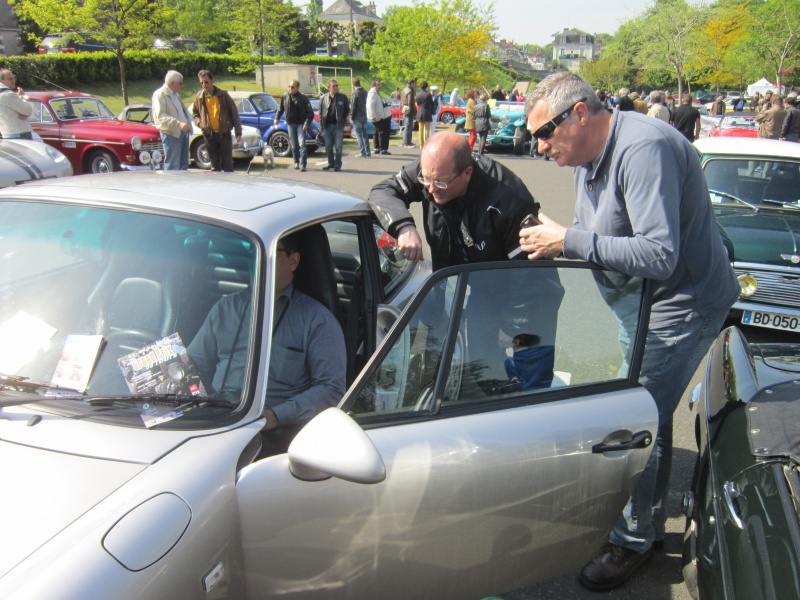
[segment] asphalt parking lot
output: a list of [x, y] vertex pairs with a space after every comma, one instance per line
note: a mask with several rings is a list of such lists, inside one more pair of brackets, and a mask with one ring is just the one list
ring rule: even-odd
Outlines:
[[[692, 389], [700, 379], [697, 373], [676, 413], [674, 462], [669, 501], [669, 518], [664, 550], [658, 553], [625, 584], [617, 590], [604, 593], [589, 592], [578, 584], [575, 573], [562, 575], [540, 584], [513, 591], [498, 590], [497, 598], [504, 600], [550, 600], [593, 599], [605, 597], [621, 600], [691, 600], [682, 580], [681, 559], [684, 519], [679, 510], [684, 491], [688, 490], [696, 452], [692, 426], [687, 404]], [[305, 173], [292, 169], [292, 159], [276, 159], [275, 167], [266, 169], [259, 159], [251, 166], [251, 173], [262, 174], [331, 186], [366, 198], [373, 185], [398, 171], [401, 167], [419, 156], [419, 149], [404, 149], [399, 146], [400, 138], [394, 137], [390, 147], [391, 156], [358, 157], [355, 140], [345, 140], [342, 172], [322, 171], [327, 162], [323, 149], [308, 157], [308, 169]], [[560, 168], [551, 161], [498, 152], [488, 154], [511, 169], [523, 180], [548, 216], [565, 225], [571, 223], [574, 207], [572, 169]], [[421, 211], [412, 211], [417, 220], [421, 220]]]

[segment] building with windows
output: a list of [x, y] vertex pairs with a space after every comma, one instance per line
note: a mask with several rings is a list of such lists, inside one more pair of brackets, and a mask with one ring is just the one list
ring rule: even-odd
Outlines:
[[562, 32], [553, 35], [553, 59], [565, 64], [569, 70], [574, 72], [578, 70], [581, 62], [587, 60], [592, 60], [601, 54], [601, 45], [594, 35], [574, 28], [570, 29], [565, 28]]
[[0, 0], [0, 55], [5, 56], [18, 55], [23, 53], [20, 30], [15, 13], [9, 5], [7, 0]]
[[352, 23], [357, 23], [368, 20], [373, 21], [382, 26], [383, 22], [377, 15], [374, 1], [367, 5], [363, 5], [356, 0], [337, 0], [334, 3], [317, 16], [318, 20], [332, 21], [337, 23], [342, 26], [346, 26]]

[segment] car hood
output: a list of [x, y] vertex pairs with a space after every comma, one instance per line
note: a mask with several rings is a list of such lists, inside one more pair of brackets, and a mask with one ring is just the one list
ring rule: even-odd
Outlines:
[[146, 468], [144, 464], [101, 459], [30, 447], [0, 440], [0, 471], [3, 475], [3, 492], [0, 496], [0, 513], [7, 519], [25, 519], [25, 527], [4, 527], [3, 542], [0, 546], [0, 578], [7, 573], [32, 553], [98, 503]]
[[749, 208], [741, 208], [716, 207], [715, 211], [718, 221], [733, 241], [735, 261], [768, 264], [778, 266], [792, 266], [791, 262], [781, 257], [781, 255], [797, 256], [800, 245], [800, 211], [767, 209], [753, 210]]
[[85, 119], [66, 121], [65, 125], [74, 125], [78, 124], [83, 128], [99, 131], [107, 130], [109, 132], [113, 132], [113, 135], [124, 136], [128, 139], [136, 134], [143, 140], [154, 137], [161, 138], [158, 129], [151, 125], [128, 121], [123, 121], [116, 119]]

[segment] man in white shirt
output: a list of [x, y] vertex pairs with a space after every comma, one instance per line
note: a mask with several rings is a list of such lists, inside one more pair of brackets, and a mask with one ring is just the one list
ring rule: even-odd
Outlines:
[[0, 69], [0, 132], [4, 138], [12, 138], [33, 139], [31, 126], [27, 119], [32, 113], [32, 107], [23, 99], [24, 91], [16, 85], [15, 77], [9, 69]]
[[646, 115], [660, 119], [668, 124], [671, 122], [671, 114], [669, 109], [662, 103], [663, 97], [661, 92], [655, 91], [651, 93], [651, 106]]
[[153, 125], [159, 129], [165, 155], [164, 170], [187, 170], [189, 162], [189, 143], [192, 130], [192, 116], [182, 103], [179, 94], [183, 87], [183, 76], [177, 71], [171, 70], [166, 73], [164, 85], [155, 91], [152, 97], [152, 113]]

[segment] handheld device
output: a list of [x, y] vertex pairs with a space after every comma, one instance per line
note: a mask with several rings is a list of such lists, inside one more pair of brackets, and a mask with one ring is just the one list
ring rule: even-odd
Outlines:
[[532, 227], [537, 225], [541, 225], [541, 222], [532, 214], [528, 214], [522, 221], [520, 225], [521, 229]]

